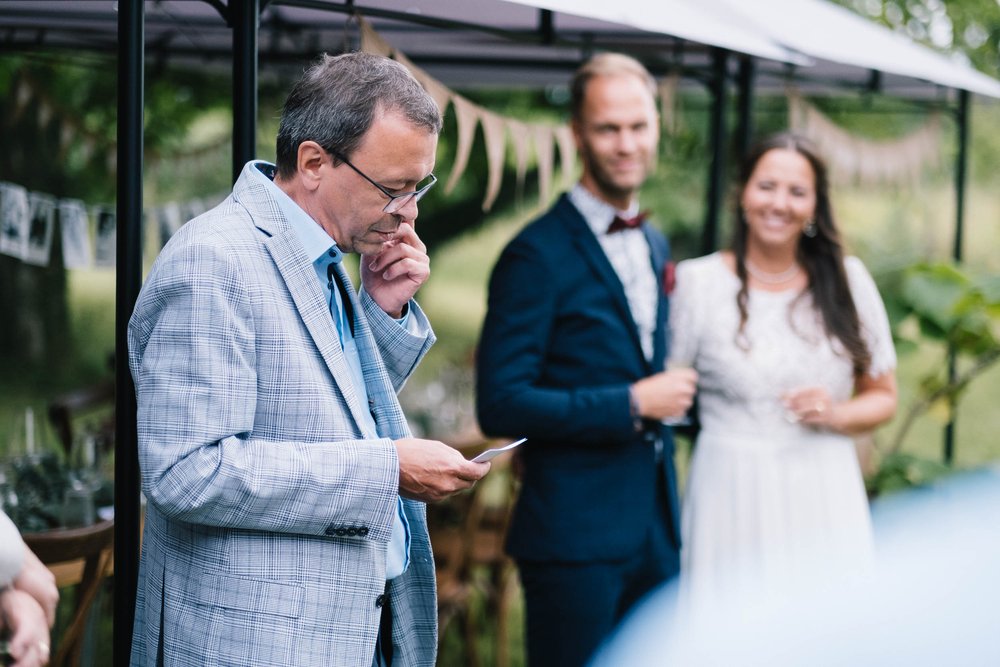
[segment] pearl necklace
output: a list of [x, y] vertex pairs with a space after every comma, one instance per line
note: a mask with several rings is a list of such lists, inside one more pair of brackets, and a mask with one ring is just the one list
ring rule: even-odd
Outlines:
[[791, 266], [784, 270], [779, 272], [768, 272], [761, 269], [752, 263], [748, 258], [744, 258], [744, 264], [747, 271], [752, 277], [762, 283], [770, 285], [776, 285], [786, 283], [796, 277], [802, 268], [794, 261]]

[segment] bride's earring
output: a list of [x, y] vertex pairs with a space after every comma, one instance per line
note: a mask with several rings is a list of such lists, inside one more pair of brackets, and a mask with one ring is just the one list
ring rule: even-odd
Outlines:
[[803, 234], [809, 238], [813, 238], [817, 236], [818, 232], [818, 227], [814, 219], [810, 219], [803, 225]]

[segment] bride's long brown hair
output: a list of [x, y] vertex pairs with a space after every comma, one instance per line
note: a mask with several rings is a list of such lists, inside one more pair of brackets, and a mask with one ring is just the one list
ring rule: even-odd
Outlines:
[[748, 315], [748, 275], [745, 263], [748, 229], [741, 204], [742, 195], [760, 159], [768, 152], [775, 149], [792, 150], [803, 156], [810, 164], [815, 175], [816, 208], [813, 220], [817, 234], [813, 237], [800, 235], [796, 253], [798, 262], [804, 267], [808, 277], [807, 289], [822, 317], [827, 334], [840, 340], [852, 360], [855, 376], [859, 377], [869, 370], [871, 354], [861, 334], [860, 322], [845, 272], [843, 246], [832, 212], [826, 166], [809, 140], [793, 133], [778, 133], [758, 142], [748, 153], [741, 167], [739, 186], [735, 194], [735, 209], [736, 221], [731, 247], [735, 258], [736, 272], [741, 284], [737, 297], [740, 320], [737, 338], [742, 340]]

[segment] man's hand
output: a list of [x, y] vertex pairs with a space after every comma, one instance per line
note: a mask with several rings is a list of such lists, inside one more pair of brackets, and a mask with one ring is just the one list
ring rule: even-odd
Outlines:
[[425, 502], [438, 502], [456, 493], [470, 488], [490, 470], [491, 463], [475, 463], [467, 460], [455, 449], [441, 442], [414, 438], [404, 438], [395, 441], [399, 463], [399, 493], [404, 497]]
[[13, 583], [13, 587], [30, 595], [39, 603], [45, 614], [50, 629], [55, 621], [55, 613], [59, 598], [59, 593], [52, 573], [26, 545], [23, 564], [19, 574]]
[[698, 373], [692, 368], [680, 368], [657, 373], [636, 382], [632, 387], [633, 394], [639, 414], [643, 418], [659, 420], [669, 417], [673, 418], [680, 417], [691, 407], [697, 383]]
[[394, 239], [384, 244], [379, 255], [365, 255], [361, 257], [360, 270], [361, 280], [365, 289], [382, 310], [394, 318], [400, 318], [404, 307], [430, 275], [430, 261], [424, 244], [420, 241], [411, 222], [401, 222]]

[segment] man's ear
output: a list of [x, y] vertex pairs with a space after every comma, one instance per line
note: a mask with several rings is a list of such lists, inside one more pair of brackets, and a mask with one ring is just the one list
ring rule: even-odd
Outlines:
[[297, 171], [304, 187], [311, 191], [317, 188], [321, 179], [321, 171], [328, 160], [328, 154], [319, 144], [311, 140], [306, 140], [299, 145], [297, 155]]

